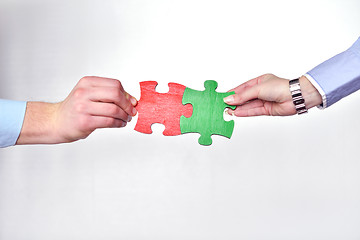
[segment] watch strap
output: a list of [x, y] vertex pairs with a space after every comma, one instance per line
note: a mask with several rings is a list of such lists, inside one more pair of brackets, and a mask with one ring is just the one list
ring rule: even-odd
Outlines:
[[292, 97], [293, 102], [298, 115], [308, 112], [305, 105], [305, 101], [302, 95], [300, 86], [299, 79], [289, 80], [289, 86]]

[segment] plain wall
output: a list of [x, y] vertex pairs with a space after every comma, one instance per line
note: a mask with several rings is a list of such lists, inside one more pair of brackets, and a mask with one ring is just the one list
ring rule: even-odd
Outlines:
[[[325, 110], [311, 109], [306, 116], [235, 118], [235, 129], [231, 139], [214, 135], [212, 147], [198, 145], [198, 134], [189, 134], [173, 137], [162, 137], [163, 126], [154, 126], [152, 136], [133, 131], [137, 118], [125, 128], [96, 130], [89, 138], [71, 144], [18, 146], [0, 149], [0, 240], [129, 239], [242, 239], [246, 240], [289, 239], [360, 239], [360, 204], [359, 111], [360, 93], [355, 93]], [[1, 0], [0, 8], [0, 98], [55, 102], [63, 100], [82, 76], [93, 75], [120, 79], [126, 90], [138, 98], [140, 97], [139, 81], [158, 80], [159, 91], [167, 92], [167, 82], [176, 82], [201, 91], [205, 80], [214, 78], [219, 84], [218, 91], [225, 91], [259, 75], [270, 72], [289, 79], [298, 77], [325, 60], [348, 48], [360, 35], [360, 1], [333, 1], [205, 1], [177, 1], [101, 0], [85, 1], [61, 0]]]

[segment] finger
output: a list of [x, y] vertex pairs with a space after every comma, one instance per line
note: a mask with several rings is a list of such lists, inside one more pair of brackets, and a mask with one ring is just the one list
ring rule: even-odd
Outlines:
[[138, 101], [137, 100], [136, 98], [129, 94], [130, 93], [125, 92], [126, 94], [127, 99], [130, 100], [131, 104], [135, 107], [136, 106]]
[[126, 97], [126, 93], [119, 91], [115, 88], [109, 87], [102, 87], [100, 88], [93, 88], [91, 89], [89, 95], [90, 93], [89, 99], [96, 102], [101, 102], [114, 103], [124, 110], [128, 115], [135, 116], [136, 114], [136, 110], [131, 102], [130, 100], [129, 102], [129, 97]]
[[86, 108], [85, 112], [93, 116], [99, 116], [115, 118], [127, 122], [131, 121], [132, 117], [125, 112], [124, 110], [115, 104], [111, 103], [95, 102], [91, 102], [86, 105], [87, 110]]
[[100, 77], [92, 76], [87, 76], [85, 77], [81, 78], [79, 82], [88, 86], [97, 87], [112, 87], [120, 89], [122, 91], [124, 91], [123, 87], [120, 81], [116, 79]]
[[106, 128], [117, 128], [124, 127], [128, 124], [127, 123], [119, 119], [109, 117], [99, 116], [91, 116], [89, 126], [91, 129]]
[[[235, 116], [238, 116], [239, 115], [243, 117], [244, 116], [248, 116], [248, 111], [255, 108], [259, 108], [264, 107], [264, 103], [262, 100], [256, 99], [257, 100], [250, 101], [238, 107], [234, 110], [230, 109], [227, 109], [227, 114]], [[235, 111], [236, 110], [237, 115], [235, 115]]]
[[224, 98], [224, 102], [230, 105], [240, 105], [245, 103], [251, 100], [259, 98], [258, 97], [259, 92], [260, 88], [260, 85], [256, 84], [255, 84], [250, 87], [246, 88], [246, 90], [245, 91], [239, 90], [234, 94]]
[[119, 91], [124, 92], [124, 93], [126, 97], [131, 103], [134, 107], [135, 106], [137, 105], [137, 101], [136, 98], [127, 93], [124, 89], [120, 81], [116, 79], [92, 76], [90, 77], [85, 77], [81, 79], [81, 81], [86, 82], [87, 85], [94, 87], [111, 87], [119, 89]]
[[264, 101], [263, 101], [259, 99], [257, 99], [247, 102], [244, 104], [240, 106], [238, 106], [245, 110], [253, 108], [263, 107], [264, 105]]
[[263, 102], [260, 100], [255, 100], [238, 107], [234, 110], [228, 110], [228, 114], [230, 114], [234, 116], [241, 117], [257, 116], [264, 115], [270, 115], [268, 110], [265, 106]]
[[255, 107], [257, 108], [253, 108], [242, 110], [241, 108], [236, 110], [235, 109], [234, 115], [238, 117], [247, 117], [254, 116], [269, 115], [264, 107]]
[[258, 87], [261, 83], [263, 81], [267, 79], [265, 78], [268, 78], [270, 74], [265, 74], [258, 77], [252, 79], [242, 84], [237, 87], [230, 90], [228, 91], [234, 91], [235, 93], [236, 94], [225, 98], [224, 100], [227, 104], [232, 105], [238, 105], [242, 104], [246, 102], [257, 98], [259, 93], [259, 87]]

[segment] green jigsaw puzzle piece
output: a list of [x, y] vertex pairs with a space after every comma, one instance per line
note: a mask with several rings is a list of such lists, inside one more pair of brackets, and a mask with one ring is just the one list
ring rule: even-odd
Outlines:
[[193, 108], [193, 113], [191, 117], [187, 118], [185, 116], [181, 116], [180, 121], [180, 125], [181, 133], [189, 133], [196, 132], [201, 134], [201, 135], [198, 141], [200, 145], [211, 145], [212, 143], [211, 135], [221, 135], [230, 138], [234, 128], [234, 120], [226, 121], [223, 119], [223, 115], [225, 108], [235, 109], [236, 106], [230, 106], [223, 101], [223, 98], [236, 93], [233, 92], [219, 93], [215, 91], [218, 85], [216, 81], [212, 80], [208, 80], [204, 82], [205, 91], [199, 91], [188, 88], [185, 89], [182, 100], [182, 104], [192, 104]]

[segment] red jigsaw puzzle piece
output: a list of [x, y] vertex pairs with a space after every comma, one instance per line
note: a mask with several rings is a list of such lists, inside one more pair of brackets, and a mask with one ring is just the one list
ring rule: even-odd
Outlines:
[[193, 109], [191, 104], [182, 105], [182, 98], [186, 87], [180, 84], [174, 83], [169, 83], [169, 93], [159, 93], [154, 90], [158, 84], [156, 81], [146, 81], [144, 82], [140, 82], [141, 96], [136, 107], [138, 114], [138, 120], [135, 129], [136, 131], [148, 134], [152, 134], [151, 125], [154, 123], [159, 123], [165, 125], [165, 130], [163, 131], [163, 135], [168, 136], [181, 135], [180, 124], [180, 118], [183, 114], [186, 117], [191, 117]]

